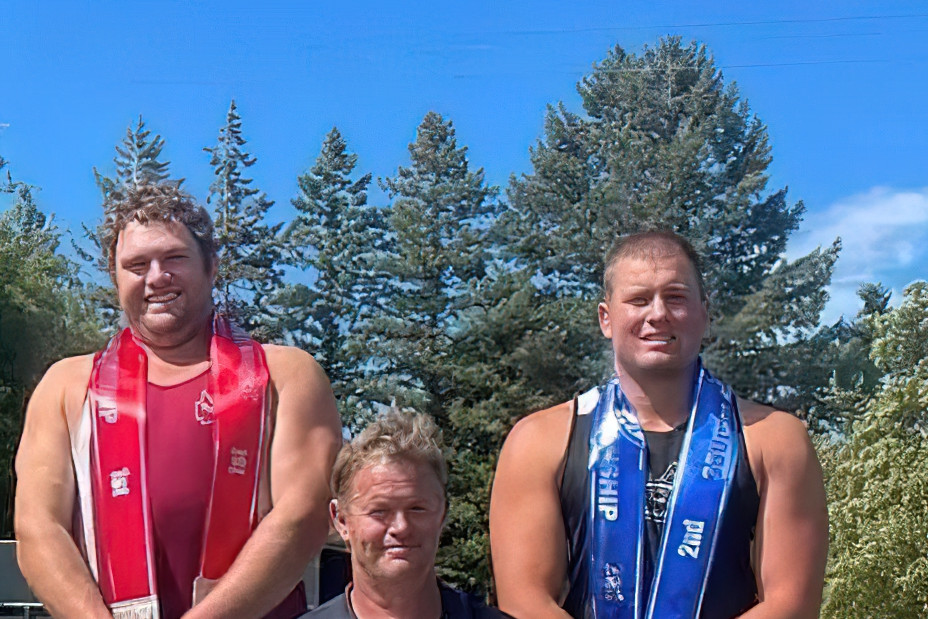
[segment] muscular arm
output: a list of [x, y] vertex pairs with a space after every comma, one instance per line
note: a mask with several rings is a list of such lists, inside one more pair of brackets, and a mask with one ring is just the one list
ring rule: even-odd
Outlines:
[[328, 531], [328, 481], [335, 455], [341, 444], [341, 427], [329, 382], [321, 368], [304, 352], [295, 348], [266, 346], [269, 369], [278, 397], [276, 421], [271, 451], [271, 481], [273, 508], [260, 523], [228, 571], [204, 600], [184, 616], [190, 618], [261, 617], [282, 601], [298, 582], [309, 560], [320, 550]]
[[18, 542], [17, 553], [20, 568], [33, 592], [53, 616], [67, 618], [110, 617], [101, 595], [72, 537], [72, 512], [74, 508], [76, 491], [70, 458], [69, 412], [77, 419], [90, 371], [91, 360], [88, 356], [63, 360], [51, 367], [32, 395], [27, 410], [24, 431], [16, 459], [17, 483], [14, 526]]
[[537, 619], [569, 617], [558, 605], [566, 578], [566, 563], [567, 547], [558, 494], [558, 480], [561, 461], [566, 446], [571, 413], [570, 402], [557, 407], [536, 413], [522, 420], [513, 429], [502, 448], [493, 486], [490, 505], [490, 529], [491, 551], [500, 609], [515, 617]]
[[821, 469], [803, 423], [791, 415], [778, 411], [770, 414], [745, 430], [761, 498], [756, 532], [754, 564], [758, 582], [760, 603], [744, 615], [745, 619], [819, 617], [827, 552], [828, 530], [827, 513]]

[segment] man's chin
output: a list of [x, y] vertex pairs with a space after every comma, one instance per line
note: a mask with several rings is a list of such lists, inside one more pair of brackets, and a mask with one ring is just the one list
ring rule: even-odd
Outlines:
[[168, 346], [182, 342], [189, 338], [190, 324], [184, 324], [176, 317], [169, 315], [144, 319], [131, 326], [136, 335], [146, 343], [156, 346]]

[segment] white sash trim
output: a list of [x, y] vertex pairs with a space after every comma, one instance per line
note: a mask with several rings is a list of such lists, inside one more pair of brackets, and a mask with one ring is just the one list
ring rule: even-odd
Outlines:
[[78, 544], [87, 562], [94, 580], [98, 581], [98, 572], [96, 552], [96, 547], [90, 466], [91, 426], [91, 407], [89, 398], [85, 398], [78, 425], [72, 430], [71, 443], [71, 453], [77, 490], [79, 526], [82, 536]]
[[585, 415], [591, 413], [595, 408], [598, 402], [600, 395], [600, 391], [598, 387], [594, 387], [594, 388], [582, 394], [577, 397], [577, 415]]

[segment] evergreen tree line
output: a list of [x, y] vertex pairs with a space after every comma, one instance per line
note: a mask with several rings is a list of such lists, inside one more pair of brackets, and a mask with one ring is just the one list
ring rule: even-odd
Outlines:
[[[795, 411], [809, 421], [825, 463], [833, 525], [827, 613], [848, 617], [847, 603], [863, 604], [864, 584], [891, 577], [898, 608], [926, 603], [925, 512], [925, 465], [926, 351], [925, 325], [928, 291], [916, 285], [899, 309], [890, 309], [888, 291], [874, 283], [860, 289], [865, 308], [855, 318], [818, 326], [840, 241], [792, 261], [784, 259], [785, 243], [800, 224], [805, 205], [787, 200], [786, 188], [768, 188], [768, 130], [717, 68], [704, 46], [669, 37], [635, 55], [617, 46], [577, 85], [584, 110], [571, 112], [563, 103], [548, 107], [542, 137], [530, 148], [531, 172], [511, 176], [505, 189], [490, 185], [457, 139], [452, 121], [430, 111], [417, 128], [407, 162], [377, 182], [387, 198], [385, 205], [367, 202], [374, 175], [363, 169], [336, 127], [326, 135], [313, 166], [297, 178], [291, 220], [273, 225], [266, 216], [273, 203], [246, 174], [257, 158], [249, 152], [234, 101], [214, 146], [206, 148], [214, 175], [208, 198], [221, 248], [215, 299], [258, 339], [300, 346], [313, 354], [330, 376], [344, 424], [354, 432], [387, 406], [420, 410], [437, 418], [448, 446], [451, 508], [439, 555], [440, 573], [449, 583], [482, 592], [489, 586], [487, 507], [496, 454], [506, 433], [520, 416], [593, 387], [611, 373], [610, 349], [599, 333], [595, 308], [601, 297], [602, 257], [615, 236], [659, 226], [684, 234], [704, 256], [712, 324], [702, 353], [708, 366], [742, 395]], [[82, 278], [78, 266], [57, 251], [61, 235], [34, 204], [30, 188], [9, 178], [3, 190], [15, 194], [12, 208], [0, 218], [0, 450], [8, 463], [21, 428], [23, 402], [45, 364], [69, 353], [92, 350], [118, 321], [113, 291]], [[160, 159], [166, 141], [137, 120], [117, 149], [113, 177], [96, 172], [104, 214], [126, 185], [170, 178], [169, 162]], [[889, 530], [905, 561], [890, 561], [880, 534]], [[898, 497], [911, 503], [906, 522], [898, 521]], [[100, 261], [98, 243], [84, 258]], [[870, 587], [869, 598], [883, 599], [883, 591]], [[894, 484], [895, 496], [880, 489], [883, 482]], [[100, 238], [95, 228], [87, 227], [88, 239]]]

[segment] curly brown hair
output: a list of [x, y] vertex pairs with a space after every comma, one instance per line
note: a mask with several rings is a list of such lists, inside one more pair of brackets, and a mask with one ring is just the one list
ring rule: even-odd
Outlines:
[[211, 267], [217, 259], [217, 245], [212, 221], [206, 209], [199, 205], [193, 197], [181, 189], [178, 181], [161, 181], [127, 186], [108, 200], [99, 237], [104, 256], [111, 278], [115, 281], [115, 254], [119, 233], [133, 220], [145, 225], [151, 222], [175, 222], [183, 224], [193, 236], [207, 268]]

